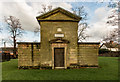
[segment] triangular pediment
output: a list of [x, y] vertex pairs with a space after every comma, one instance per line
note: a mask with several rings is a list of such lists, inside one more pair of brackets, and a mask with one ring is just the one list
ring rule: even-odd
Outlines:
[[37, 17], [37, 20], [73, 20], [80, 21], [81, 19], [82, 18], [70, 12], [59, 7], [55, 9], [46, 13], [41, 15]]
[[51, 20], [76, 20], [60, 12], [58, 12], [44, 19]]
[[48, 42], [53, 43], [69, 43], [69, 41], [61, 38], [58, 38], [54, 39]]

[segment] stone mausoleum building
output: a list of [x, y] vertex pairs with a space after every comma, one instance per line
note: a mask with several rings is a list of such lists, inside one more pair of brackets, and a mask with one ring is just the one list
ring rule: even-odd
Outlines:
[[68, 69], [66, 68], [78, 67], [76, 68], [83, 67], [97, 67], [98, 65], [98, 57], [99, 43], [85, 42], [78, 42], [78, 23], [81, 19], [82, 18], [65, 10], [59, 7], [53, 10], [41, 15], [37, 17], [36, 17], [41, 28], [40, 27], [41, 42], [18, 42], [18, 66], [19, 68], [30, 67], [49, 68], [47, 67], [54, 69], [61, 68]]

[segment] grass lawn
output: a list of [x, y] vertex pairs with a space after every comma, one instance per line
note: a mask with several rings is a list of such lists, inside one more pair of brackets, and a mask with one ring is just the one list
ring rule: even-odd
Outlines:
[[2, 63], [2, 79], [5, 80], [118, 80], [118, 57], [99, 57], [99, 66], [102, 68], [87, 68], [75, 69], [71, 69], [63, 70], [65, 69], [57, 70], [45, 70], [33, 69], [29, 69], [23, 70], [25, 69], [17, 69], [17, 63], [18, 63], [17, 59], [12, 59], [11, 61], [5, 62]]

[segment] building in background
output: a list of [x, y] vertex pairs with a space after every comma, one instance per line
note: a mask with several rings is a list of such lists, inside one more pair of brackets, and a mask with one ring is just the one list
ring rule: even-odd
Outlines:
[[2, 57], [1, 56], [2, 60], [3, 61], [8, 60], [9, 62], [10, 59], [14, 59], [15, 58], [13, 54], [13, 52], [14, 48], [12, 47], [1, 47], [0, 49], [0, 53]]
[[107, 42], [102, 44], [100, 47], [100, 49], [108, 49], [110, 51], [116, 51], [114, 52], [119, 51], [120, 44], [119, 44], [116, 42], [110, 41], [112, 42]]

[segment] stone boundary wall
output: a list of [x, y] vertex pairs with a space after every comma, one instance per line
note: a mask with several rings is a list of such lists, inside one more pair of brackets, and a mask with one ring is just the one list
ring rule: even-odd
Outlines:
[[18, 43], [18, 67], [32, 66], [39, 66], [40, 64], [40, 43]]
[[81, 44], [82, 43], [78, 44], [78, 61], [79, 65], [84, 67], [85, 66], [89, 66], [87, 67], [92, 66], [98, 66], [98, 58], [99, 48], [99, 44], [98, 43], [94, 44], [96, 43], [89, 43], [91, 44], [87, 43], [83, 43]]

